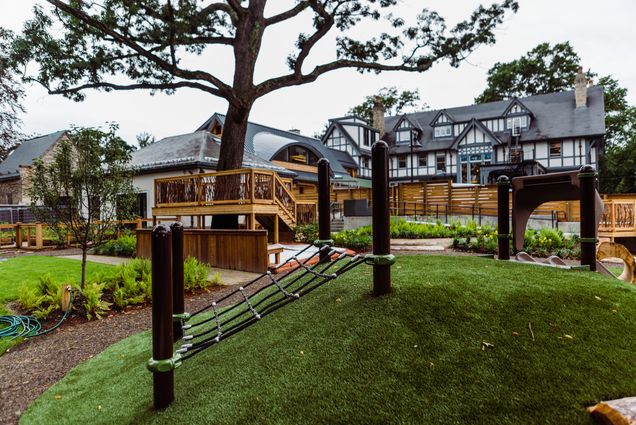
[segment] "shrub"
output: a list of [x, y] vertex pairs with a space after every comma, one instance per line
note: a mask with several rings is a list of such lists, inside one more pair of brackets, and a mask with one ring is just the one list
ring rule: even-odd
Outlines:
[[334, 244], [337, 246], [348, 248], [353, 250], [362, 251], [368, 250], [372, 244], [372, 237], [364, 232], [360, 232], [357, 230], [346, 230], [341, 232], [333, 234]]
[[34, 288], [24, 287], [20, 290], [18, 300], [22, 308], [29, 312], [35, 317], [40, 320], [48, 318], [54, 311], [61, 308], [62, 291], [63, 285], [58, 282], [49, 274], [45, 274], [39, 278], [37, 285]]
[[141, 304], [151, 300], [151, 264], [149, 260], [140, 258], [136, 258], [119, 265], [114, 276], [110, 282], [109, 288], [112, 292], [115, 306], [122, 309], [129, 305]]
[[299, 225], [294, 228], [294, 241], [298, 242], [307, 243], [312, 243], [318, 239], [318, 223], [309, 223], [311, 224]]
[[[193, 257], [187, 257], [184, 263], [184, 288], [186, 291], [193, 292], [199, 289], [204, 289], [209, 286], [211, 282], [207, 279], [210, 272], [210, 265], [201, 262]], [[220, 273], [216, 272], [215, 276], [216, 284], [220, 283]]]
[[109, 309], [112, 304], [103, 300], [103, 291], [105, 284], [94, 281], [84, 286], [82, 293], [84, 300], [83, 308], [85, 308], [87, 320], [91, 320], [94, 315], [99, 320]]
[[133, 234], [125, 234], [120, 236], [116, 239], [110, 240], [101, 245], [95, 247], [94, 252], [99, 255], [106, 255], [128, 257], [134, 256], [136, 249], [136, 236]]

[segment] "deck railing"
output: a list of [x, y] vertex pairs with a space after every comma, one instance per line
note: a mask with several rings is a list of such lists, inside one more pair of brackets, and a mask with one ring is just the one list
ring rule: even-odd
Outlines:
[[621, 236], [621, 234], [632, 234], [636, 232], [635, 212], [636, 212], [636, 201], [632, 201], [604, 200], [605, 207], [603, 216], [599, 228], [599, 233], [605, 233], [610, 234], [613, 236]]
[[296, 200], [286, 183], [274, 171], [250, 168], [176, 177], [161, 178], [155, 180], [155, 207], [208, 206], [230, 204], [267, 204], [278, 205], [283, 214], [292, 223], [296, 223]]

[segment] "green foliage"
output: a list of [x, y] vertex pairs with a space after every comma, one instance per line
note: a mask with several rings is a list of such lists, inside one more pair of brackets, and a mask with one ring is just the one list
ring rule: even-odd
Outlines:
[[312, 243], [318, 239], [318, 223], [308, 223], [310, 224], [299, 225], [294, 228], [294, 241], [298, 242], [307, 243]]
[[94, 317], [100, 320], [102, 316], [107, 313], [110, 308], [111, 304], [102, 299], [105, 283], [101, 283], [94, 281], [86, 285], [82, 292], [84, 298], [84, 302], [83, 306], [85, 309], [87, 319], [90, 320]]
[[[498, 62], [488, 71], [487, 86], [483, 93], [475, 99], [475, 103], [482, 103], [533, 95], [555, 92], [572, 89], [579, 65], [580, 58], [568, 41], [561, 43], [557, 43], [553, 46], [548, 43], [542, 43], [537, 46], [518, 59], [505, 63]], [[591, 78], [596, 75], [588, 70], [587, 77]]]
[[364, 119], [371, 124], [373, 120], [373, 107], [377, 96], [385, 109], [385, 115], [398, 115], [418, 110], [427, 109], [426, 104], [421, 104], [419, 90], [405, 90], [399, 93], [397, 87], [385, 87], [380, 89], [377, 95], [366, 96], [362, 103], [351, 108], [346, 114], [358, 116]]
[[367, 251], [372, 245], [372, 237], [365, 232], [364, 228], [353, 230], [345, 230], [332, 235], [335, 246], [344, 247], [358, 251]]
[[[193, 257], [187, 257], [184, 262], [184, 290], [190, 292], [194, 292], [199, 289], [204, 289], [209, 286], [211, 282], [207, 279], [210, 272], [210, 265], [201, 262]], [[217, 271], [218, 276], [214, 276], [217, 283], [220, 279], [220, 275]]]
[[117, 308], [122, 309], [130, 305], [142, 304], [151, 300], [151, 289], [152, 285], [151, 278], [151, 264], [149, 260], [140, 258], [136, 258], [119, 265], [115, 274], [108, 285], [113, 295], [114, 304]]
[[136, 236], [133, 234], [124, 234], [115, 239], [109, 240], [95, 248], [94, 252], [99, 255], [106, 255], [126, 257], [133, 257], [136, 251]]
[[38, 319], [46, 319], [55, 311], [61, 308], [62, 291], [63, 285], [55, 280], [50, 274], [45, 274], [40, 277], [35, 287], [31, 287], [25, 286], [20, 289], [18, 301], [23, 309], [32, 313], [32, 315]]
[[[33, 168], [32, 184], [28, 191], [31, 201], [32, 210], [37, 219], [48, 224], [60, 236], [63, 230], [68, 232], [84, 252], [92, 245], [99, 245], [114, 226], [113, 220], [131, 218], [134, 201], [134, 190], [132, 184], [132, 171], [128, 166], [131, 156], [131, 147], [122, 139], [116, 135], [117, 126], [111, 123], [106, 131], [95, 128], [74, 128], [58, 144], [52, 160], [46, 164], [41, 160], [35, 160]], [[85, 282], [85, 276], [82, 275], [81, 288]], [[37, 208], [43, 205], [47, 208]]]

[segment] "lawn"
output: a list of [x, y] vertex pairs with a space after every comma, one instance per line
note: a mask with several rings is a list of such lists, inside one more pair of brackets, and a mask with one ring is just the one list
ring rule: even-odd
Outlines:
[[[81, 273], [81, 261], [49, 256], [23, 256], [0, 261], [0, 315], [11, 314], [5, 304], [18, 298], [21, 287], [36, 285], [40, 276], [50, 274], [59, 282], [79, 282]], [[97, 273], [108, 275], [113, 273], [115, 268], [109, 265], [87, 262], [87, 278]], [[5, 339], [0, 340], [0, 356], [8, 349], [20, 341]]]
[[[401, 256], [393, 268], [394, 291], [390, 296], [370, 298], [370, 267], [363, 266], [267, 317], [259, 323], [191, 359], [176, 370], [176, 402], [161, 412], [152, 411], [152, 376], [144, 367], [150, 355], [150, 340], [147, 331], [117, 343], [98, 356], [78, 366], [31, 405], [20, 420], [22, 424], [101, 423], [214, 424], [262, 423], [295, 424], [299, 423], [538, 424], [592, 424], [584, 408], [600, 400], [636, 395], [636, 338], [636, 287], [596, 274], [509, 263], [471, 257]], [[493, 346], [482, 349], [484, 341]]]
[[[13, 258], [0, 262], [0, 305], [18, 298], [20, 288], [25, 285], [35, 285], [40, 277], [45, 274], [51, 274], [58, 282], [75, 282], [79, 283], [81, 271], [81, 262], [77, 260], [48, 256], [37, 256], [24, 256]], [[88, 262], [87, 265], [87, 277], [89, 277], [97, 272], [107, 274], [113, 273], [114, 267], [110, 265]]]

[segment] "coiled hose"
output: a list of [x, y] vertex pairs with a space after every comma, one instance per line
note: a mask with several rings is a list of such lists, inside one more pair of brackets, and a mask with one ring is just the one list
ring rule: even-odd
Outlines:
[[[7, 337], [13, 339], [21, 337], [25, 337], [26, 338], [40, 336], [49, 333], [57, 328], [65, 321], [69, 314], [71, 309], [73, 298], [73, 293], [70, 286], [65, 290], [68, 290], [70, 294], [70, 298], [68, 306], [63, 316], [59, 322], [49, 329], [43, 330], [40, 322], [34, 316], [12, 315], [6, 315], [0, 316], [0, 338]], [[1, 325], [7, 326], [2, 329]]]

